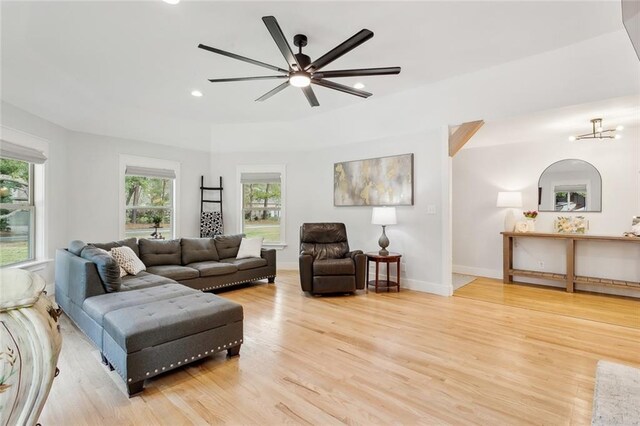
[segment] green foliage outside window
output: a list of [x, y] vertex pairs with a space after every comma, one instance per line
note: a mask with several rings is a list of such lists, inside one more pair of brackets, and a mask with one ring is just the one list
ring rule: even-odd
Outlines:
[[32, 245], [33, 237], [33, 229], [31, 225], [33, 212], [30, 184], [31, 165], [27, 162], [4, 158], [0, 158], [0, 203], [5, 208], [0, 208], [0, 266], [22, 262], [32, 258], [33, 249]]
[[127, 236], [134, 236], [142, 238], [150, 237], [151, 227], [158, 227], [164, 229], [163, 234], [165, 238], [171, 238], [173, 203], [172, 197], [174, 180], [170, 179], [138, 176], [125, 176], [125, 185], [126, 220], [125, 229]]

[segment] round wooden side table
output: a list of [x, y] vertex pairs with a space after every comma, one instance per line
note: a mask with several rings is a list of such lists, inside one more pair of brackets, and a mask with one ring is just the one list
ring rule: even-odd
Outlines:
[[[402, 254], [391, 252], [387, 255], [381, 255], [377, 252], [366, 252], [367, 259], [366, 278], [366, 292], [368, 293], [369, 286], [374, 286], [377, 294], [379, 289], [389, 291], [389, 289], [395, 287], [399, 293], [400, 287], [400, 280], [401, 260]], [[387, 267], [386, 280], [381, 280], [379, 276], [380, 271], [379, 267], [380, 263], [386, 263]], [[391, 281], [389, 273], [390, 263], [396, 263], [396, 281]], [[369, 262], [375, 262], [375, 280], [369, 280]]]

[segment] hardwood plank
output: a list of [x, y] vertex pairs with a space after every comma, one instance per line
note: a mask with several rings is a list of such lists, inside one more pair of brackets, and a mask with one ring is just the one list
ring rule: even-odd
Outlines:
[[56, 379], [40, 420], [42, 424], [329, 424], [589, 424], [596, 362], [603, 359], [639, 366], [640, 340], [639, 302], [631, 299], [516, 285], [504, 285], [497, 280], [481, 279], [467, 285], [448, 298], [403, 289], [398, 293], [364, 293], [343, 297], [312, 297], [300, 291], [297, 272], [279, 271], [276, 285], [256, 285], [224, 292], [219, 295], [243, 304], [245, 311], [245, 340], [240, 357], [229, 359], [219, 354], [147, 381], [144, 393], [128, 399], [123, 382], [99, 363], [99, 356], [91, 344], [64, 316], [62, 322], [64, 341], [60, 362], [61, 374]]

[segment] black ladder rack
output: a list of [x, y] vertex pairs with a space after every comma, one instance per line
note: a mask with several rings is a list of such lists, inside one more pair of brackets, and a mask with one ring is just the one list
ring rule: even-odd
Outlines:
[[[201, 176], [201, 183], [200, 187], [201, 197], [201, 216], [204, 211], [204, 207], [205, 203], [219, 204], [220, 214], [221, 220], [223, 215], [222, 202], [223, 199], [222, 194], [223, 189], [222, 176], [219, 177], [219, 187], [204, 187], [204, 176]], [[205, 199], [205, 191], [218, 191], [218, 200]]]

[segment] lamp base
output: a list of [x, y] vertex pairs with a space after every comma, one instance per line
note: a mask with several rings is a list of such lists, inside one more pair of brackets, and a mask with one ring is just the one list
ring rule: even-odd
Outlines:
[[505, 215], [504, 230], [507, 232], [513, 232], [515, 228], [516, 222], [515, 214], [514, 213], [513, 209], [508, 209]]
[[378, 243], [381, 248], [381, 249], [378, 253], [379, 255], [386, 256], [389, 254], [389, 251], [385, 249], [389, 246], [389, 240], [387, 236], [386, 235], [385, 230], [386, 226], [382, 224], [382, 234], [379, 239]]

